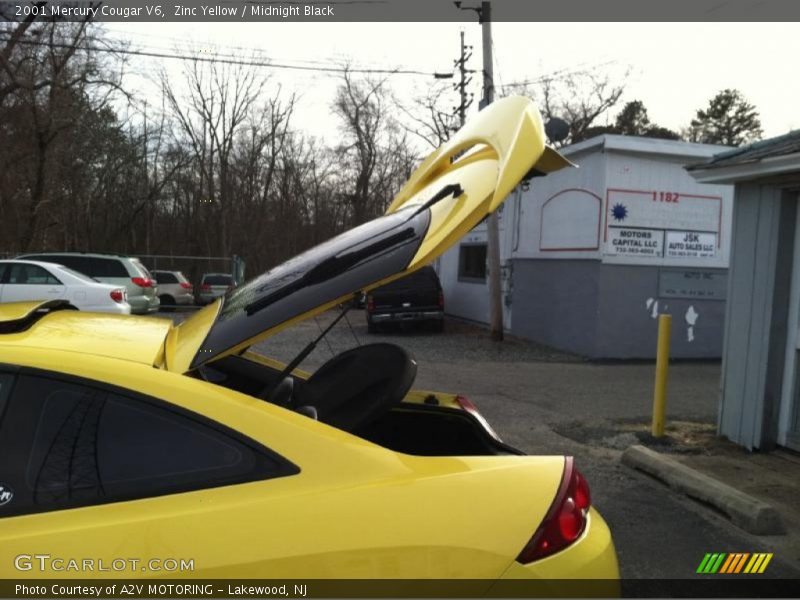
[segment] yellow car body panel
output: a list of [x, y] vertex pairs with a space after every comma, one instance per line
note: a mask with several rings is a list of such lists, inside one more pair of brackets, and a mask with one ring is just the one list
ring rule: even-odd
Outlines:
[[[521, 549], [531, 536], [556, 491], [563, 468], [563, 457], [414, 457], [396, 453], [297, 414], [208, 383], [129, 361], [0, 343], [0, 362], [56, 371], [128, 388], [175, 404], [219, 422], [267, 446], [302, 468], [300, 474], [263, 481], [130, 501], [4, 518], [0, 532], [0, 578], [17, 577], [13, 558], [21, 553], [43, 553], [64, 557], [86, 556], [110, 562], [118, 557], [178, 557], [194, 560], [196, 577], [496, 578], [513, 562], [513, 549]], [[41, 577], [132, 576], [128, 573], [53, 572], [36, 574]]]
[[0, 323], [23, 320], [29, 316], [38, 309], [46, 304], [46, 302], [40, 301], [30, 301], [26, 302], [20, 302], [0, 304]]
[[[111, 357], [157, 367], [163, 363], [165, 338], [173, 326], [171, 319], [151, 317], [86, 313], [70, 310], [60, 310], [49, 315], [28, 329], [15, 333], [3, 334], [0, 338], [0, 344], [16, 347], [33, 347], [53, 350], [66, 348], [80, 355]], [[40, 307], [47, 303], [35, 303]]]
[[[494, 162], [495, 171], [491, 180], [493, 192], [487, 206], [489, 212], [496, 210], [505, 198], [542, 158], [546, 150], [544, 129], [540, 113], [530, 99], [520, 96], [510, 96], [492, 103], [457, 131], [455, 135], [429, 155], [423, 163], [413, 172], [404, 186], [397, 194], [387, 212], [393, 212], [409, 205], [417, 195], [434, 181], [438, 183], [442, 174], [459, 166], [459, 155], [477, 147], [481, 153], [483, 144], [489, 148], [486, 152]], [[567, 159], [556, 160], [551, 149], [543, 162], [550, 171], [572, 165]]]
[[195, 355], [201, 351], [201, 347], [219, 311], [222, 301], [217, 299], [190, 317], [171, 329], [168, 335], [165, 348], [166, 368], [171, 371], [182, 374], [188, 370]]

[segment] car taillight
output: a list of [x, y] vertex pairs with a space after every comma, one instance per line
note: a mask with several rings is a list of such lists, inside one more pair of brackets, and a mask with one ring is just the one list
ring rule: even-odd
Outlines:
[[125, 295], [123, 290], [119, 289], [115, 289], [110, 292], [110, 296], [112, 300], [118, 303], [121, 303], [125, 301]]
[[180, 284], [181, 288], [189, 290], [193, 289], [193, 287], [191, 283], [185, 282], [181, 282]]
[[373, 295], [368, 295], [367, 298], [367, 303], [366, 307], [368, 312], [373, 312], [374, 310], [374, 300], [372, 296]]
[[443, 291], [440, 291], [438, 297], [438, 306], [443, 309], [444, 307], [444, 298]]
[[566, 457], [562, 479], [557, 495], [545, 518], [531, 539], [517, 558], [518, 562], [525, 564], [553, 554], [565, 548], [577, 540], [584, 531], [591, 502], [590, 490], [584, 477], [574, 466], [573, 457]]
[[202, 291], [210, 291], [211, 289], [211, 288], [210, 284], [203, 284], [200, 286]]
[[153, 280], [149, 278], [139, 277], [133, 277], [132, 282], [136, 285], [143, 288], [148, 288], [153, 287]]

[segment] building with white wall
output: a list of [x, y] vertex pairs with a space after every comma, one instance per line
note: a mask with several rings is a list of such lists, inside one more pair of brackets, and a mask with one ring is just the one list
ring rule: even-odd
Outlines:
[[[732, 185], [700, 184], [685, 171], [685, 165], [704, 161], [725, 147], [629, 136], [603, 135], [559, 150], [580, 167], [533, 179], [527, 189], [518, 188], [507, 200], [500, 215], [502, 280], [505, 329], [512, 334], [593, 358], [650, 358], [655, 355], [656, 317], [662, 313], [673, 314], [672, 356], [679, 358], [719, 357], [721, 353], [732, 215]], [[486, 278], [486, 227], [480, 224], [439, 260], [439, 272], [445, 292], [447, 313], [478, 322], [488, 322], [488, 282]]]

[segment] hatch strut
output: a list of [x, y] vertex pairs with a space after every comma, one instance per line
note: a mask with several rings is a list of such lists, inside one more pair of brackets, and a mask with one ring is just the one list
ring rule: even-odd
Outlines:
[[267, 393], [263, 393], [259, 396], [268, 400], [271, 397], [275, 390], [287, 376], [291, 374], [316, 347], [316, 346], [327, 334], [346, 314], [350, 308], [349, 303], [346, 303], [341, 312], [320, 334], [317, 338], [311, 341], [295, 358], [290, 361], [268, 389]]

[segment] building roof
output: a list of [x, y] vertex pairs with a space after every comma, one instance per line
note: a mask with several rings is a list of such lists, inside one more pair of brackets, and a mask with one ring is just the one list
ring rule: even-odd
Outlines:
[[596, 137], [558, 149], [561, 154], [568, 156], [592, 150], [607, 150], [660, 155], [694, 159], [707, 159], [730, 147], [720, 145], [704, 144], [675, 140], [669, 140], [654, 138], [612, 134], [603, 134]]
[[707, 162], [688, 167], [689, 170], [717, 168], [761, 160], [767, 158], [787, 155], [800, 152], [800, 130], [795, 130], [786, 134], [758, 142], [715, 155]]
[[786, 134], [757, 142], [714, 155], [710, 160], [688, 166], [687, 170], [700, 182], [727, 182], [740, 181], [770, 175], [776, 175], [791, 172], [800, 174], [800, 130], [795, 130]]

